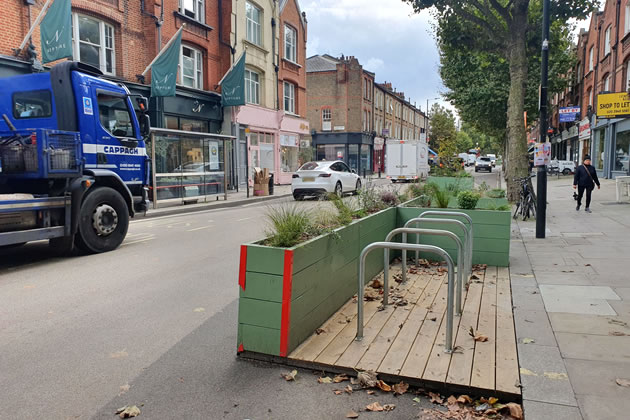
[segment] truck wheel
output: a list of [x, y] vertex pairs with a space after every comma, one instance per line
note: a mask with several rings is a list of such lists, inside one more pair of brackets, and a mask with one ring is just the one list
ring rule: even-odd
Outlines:
[[116, 249], [124, 240], [128, 229], [129, 221], [129, 211], [123, 197], [114, 189], [107, 187], [99, 187], [88, 194], [83, 201], [80, 213], [79, 228], [76, 237], [76, 246], [90, 253], [98, 253], [107, 252]]
[[562, 172], [565, 176], [570, 174], [572, 172], [567, 168], [565, 168]]

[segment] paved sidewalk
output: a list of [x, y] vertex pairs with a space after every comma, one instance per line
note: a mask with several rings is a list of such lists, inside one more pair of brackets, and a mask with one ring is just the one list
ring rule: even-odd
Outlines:
[[575, 210], [576, 203], [572, 197], [572, 178], [550, 179], [548, 186], [547, 239], [535, 239], [535, 221], [513, 222], [511, 248], [511, 265], [513, 301], [526, 420], [547, 419], [621, 419], [630, 417], [630, 388], [617, 385], [616, 379], [630, 379], [630, 220], [630, 204], [615, 204], [615, 181], [602, 179], [602, 188], [593, 192], [592, 214]]

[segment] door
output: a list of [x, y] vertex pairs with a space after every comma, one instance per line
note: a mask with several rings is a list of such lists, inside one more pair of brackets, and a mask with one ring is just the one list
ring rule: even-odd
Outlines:
[[146, 151], [143, 145], [138, 148], [139, 142], [137, 138], [139, 129], [132, 116], [132, 109], [126, 94], [99, 89], [95, 89], [96, 105], [95, 113], [98, 112], [98, 119], [95, 119], [95, 134], [97, 143], [94, 151], [96, 155], [96, 167], [114, 170], [127, 184], [141, 184], [144, 177], [144, 170]]
[[344, 191], [353, 190], [355, 189], [355, 177], [348, 166], [344, 163], [340, 163], [341, 174], [343, 181], [343, 186]]

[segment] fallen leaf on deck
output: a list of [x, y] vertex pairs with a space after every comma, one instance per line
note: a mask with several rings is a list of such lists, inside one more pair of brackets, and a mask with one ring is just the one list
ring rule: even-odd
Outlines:
[[344, 389], [345, 392], [349, 394], [352, 394], [353, 390], [352, 386], [351, 385], [347, 385]]
[[201, 307], [197, 307], [199, 308], [196, 308], [192, 311], [195, 312], [205, 312], [205, 308]]
[[621, 326], [628, 327], [628, 325], [626, 322], [614, 319], [609, 319], [608, 323], [611, 324], [613, 324]]
[[585, 264], [586, 267], [587, 265], [587, 267], [592, 265], [590, 264]]
[[317, 328], [315, 331], [317, 335], [319, 335], [326, 332], [323, 328]]
[[333, 390], [334, 394], [337, 395], [341, 395], [343, 392], [344, 391], [338, 390]]
[[348, 381], [349, 379], [349, 377], [344, 374], [339, 374], [341, 375], [337, 375], [333, 378], [333, 382], [335, 383], [339, 383], [344, 381]]
[[325, 383], [332, 383], [332, 379], [329, 377], [319, 377], [318, 379], [318, 383], [322, 384]]
[[484, 335], [474, 331], [473, 327], [471, 326], [469, 330], [469, 335], [474, 338], [475, 341], [478, 342], [486, 342], [488, 341], [488, 337]]
[[366, 406], [366, 410], [369, 411], [376, 412], [380, 412], [384, 411], [384, 409], [378, 402], [374, 402]]
[[561, 380], [568, 380], [568, 378], [567, 374], [563, 373], [549, 372], [544, 372], [544, 376], [548, 378], [548, 379]]
[[474, 280], [480, 279], [479, 278], [479, 277], [473, 274], [470, 278]]
[[482, 403], [484, 404], [481, 404], [476, 407], [475, 406], [475, 411], [479, 412], [483, 412], [489, 409], [490, 407], [491, 406], [487, 403]]
[[375, 393], [376, 392], [372, 390], [368, 390], [367, 393], [369, 395], [374, 395]]
[[510, 415], [516, 419], [516, 420], [520, 420], [523, 419], [523, 410], [521, 406], [521, 405], [514, 403], [508, 403], [507, 405], [510, 411]]
[[454, 396], [452, 395], [448, 397], [447, 402], [448, 405], [453, 405], [457, 403], [457, 398]]
[[433, 317], [429, 319], [431, 320], [429, 321], [431, 321], [435, 322], [437, 319], [437, 317]]
[[472, 399], [472, 398], [467, 395], [461, 395], [458, 399], [457, 397], [457, 402], [464, 404], [471, 404], [473, 400]]
[[296, 376], [298, 372], [297, 370], [293, 370], [293, 371], [289, 373], [284, 373], [280, 375], [287, 381], [294, 381]]
[[369, 286], [375, 289], [379, 289], [383, 287], [383, 283], [378, 279], [374, 279]]
[[520, 368], [520, 372], [522, 375], [533, 376], [538, 376], [537, 374], [525, 368]]
[[391, 392], [392, 388], [382, 380], [379, 380], [377, 383], [378, 388], [385, 392]]
[[119, 408], [116, 412], [122, 420], [123, 419], [128, 418], [135, 417], [141, 414], [141, 412], [139, 408], [135, 405], [131, 406], [126, 406]]
[[421, 401], [419, 397], [415, 397], [414, 399], [413, 397], [413, 401], [417, 403], [420, 403]]
[[626, 387], [630, 387], [630, 379], [626, 379], [618, 378], [617, 377], [616, 382], [619, 386]]
[[428, 393], [428, 394], [431, 398], [431, 402], [434, 403], [443, 404], [443, 398], [439, 394], [431, 392]]
[[610, 334], [608, 335], [617, 336], [629, 336], [630, 334], [628, 334], [621, 332], [617, 331], [613, 331], [608, 333]]
[[499, 401], [498, 398], [492, 397], [491, 396], [488, 400], [488, 402], [490, 405], [494, 405], [495, 404]]
[[535, 340], [530, 338], [525, 338], [521, 341], [525, 344], [528, 344], [535, 343]]
[[392, 385], [392, 390], [394, 391], [394, 395], [401, 395], [407, 392], [409, 386], [410, 385], [404, 382], [400, 382], [400, 383]]
[[396, 406], [395, 404], [386, 404], [383, 406], [383, 410], [386, 412], [394, 410]]
[[376, 386], [377, 386], [378, 379], [377, 378], [377, 374], [373, 371], [363, 371], [358, 373], [357, 377], [361, 386], [365, 388], [372, 388]]
[[346, 414], [346, 418], [355, 419], [359, 417], [359, 414], [353, 411], [351, 411]]

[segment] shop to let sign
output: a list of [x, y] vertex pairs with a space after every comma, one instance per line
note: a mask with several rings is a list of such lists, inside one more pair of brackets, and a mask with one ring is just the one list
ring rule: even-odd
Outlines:
[[630, 98], [627, 92], [621, 92], [619, 93], [598, 94], [597, 99], [598, 103], [597, 108], [597, 118], [607, 118], [630, 117]]

